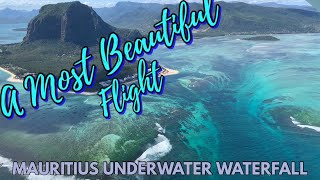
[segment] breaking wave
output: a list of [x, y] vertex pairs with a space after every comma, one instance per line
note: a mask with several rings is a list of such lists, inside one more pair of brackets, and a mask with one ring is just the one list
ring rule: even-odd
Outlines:
[[146, 161], [144, 162], [151, 161], [156, 161], [167, 155], [171, 150], [172, 148], [172, 146], [169, 139], [163, 135], [160, 134], [159, 133], [157, 138], [155, 138], [155, 144], [146, 150], [140, 157], [136, 159], [136, 162], [141, 161]]
[[[29, 174], [31, 175], [23, 176], [28, 180], [76, 180], [76, 177], [72, 176], [68, 177], [67, 176], [63, 176], [45, 175], [41, 175]], [[7, 168], [9, 172], [12, 172], [13, 167], [13, 161], [7, 158], [0, 156], [0, 168]]]

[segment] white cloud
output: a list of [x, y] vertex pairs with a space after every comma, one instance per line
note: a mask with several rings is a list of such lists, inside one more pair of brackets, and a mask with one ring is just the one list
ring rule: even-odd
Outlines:
[[[73, 1], [71, 0], [0, 0], [0, 9], [8, 7], [10, 8], [17, 9], [35, 9], [39, 8], [43, 5], [53, 3], [64, 2]], [[88, 5], [95, 7], [105, 7], [112, 6], [118, 2], [121, 1], [127, 1], [129, 0], [79, 0], [82, 2]], [[250, 3], [274, 2], [284, 4], [290, 4], [307, 5], [308, 3], [304, 0], [236, 0], [239, 1]], [[137, 2], [144, 2], [163, 3], [176, 3], [180, 1], [181, 0], [131, 0], [129, 1]], [[202, 0], [186, 0], [189, 2], [202, 2]], [[224, 0], [227, 1], [236, 1], [234, 0]]]

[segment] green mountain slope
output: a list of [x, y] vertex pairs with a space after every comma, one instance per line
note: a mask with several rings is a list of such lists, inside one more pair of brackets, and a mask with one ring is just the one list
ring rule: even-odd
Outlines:
[[[218, 2], [222, 7], [222, 15], [221, 24], [219, 28], [215, 30], [209, 29], [205, 26], [201, 27], [197, 34], [199, 36], [209, 36], [235, 34], [259, 34], [282, 33], [313, 33], [320, 32], [320, 13], [316, 12], [299, 9], [281, 8], [266, 7], [243, 3], [234, 3]], [[117, 27], [131, 28], [135, 28], [145, 33], [153, 29], [152, 25], [156, 22], [159, 21], [162, 8], [167, 7], [171, 9], [171, 12], [177, 12], [178, 5], [169, 5], [133, 3], [125, 3], [123, 2], [114, 7], [99, 9], [99, 13], [105, 21], [112, 24]], [[193, 10], [197, 10], [202, 9], [202, 5], [197, 3], [191, 3], [190, 6]], [[153, 8], [148, 8], [149, 6]]]
[[[22, 78], [29, 73], [42, 73], [46, 74], [51, 73], [58, 75], [62, 69], [71, 69], [75, 61], [79, 60], [82, 47], [89, 46], [91, 50], [90, 53], [95, 57], [94, 64], [98, 67], [97, 82], [106, 81], [106, 73], [101, 62], [98, 45], [101, 37], [108, 37], [110, 33], [115, 32], [124, 40], [133, 40], [142, 35], [136, 30], [121, 28], [117, 28], [106, 23], [100, 18], [92, 8], [78, 2], [71, 2], [69, 3], [63, 3], [48, 5], [41, 8], [39, 15], [32, 19], [28, 26], [28, 31], [22, 43], [7, 45], [0, 45], [0, 66], [5, 68]], [[127, 64], [118, 76], [118, 78], [123, 78], [136, 73], [137, 65], [133, 64]], [[98, 82], [96, 86], [93, 90], [99, 88]]]

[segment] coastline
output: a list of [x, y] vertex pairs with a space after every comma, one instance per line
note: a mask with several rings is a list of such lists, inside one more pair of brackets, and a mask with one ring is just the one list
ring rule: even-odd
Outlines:
[[164, 67], [164, 69], [160, 74], [160, 75], [167, 76], [176, 75], [180, 73], [178, 70], [175, 70], [167, 68]]
[[320, 132], [320, 127], [308, 125], [303, 125], [294, 118], [291, 116], [290, 118], [293, 124], [303, 129], [307, 128], [308, 129], [314, 130], [318, 132]]
[[8, 70], [4, 68], [0, 67], [0, 70], [10, 75], [9, 79], [8, 77], [7, 80], [8, 82], [17, 83], [23, 83], [23, 80], [16, 78], [16, 75], [11, 72]]
[[[10, 77], [6, 79], [8, 82], [15, 83], [23, 83], [23, 80], [21, 79], [16, 78], [16, 75], [8, 70], [2, 67], [0, 67], [0, 71], [2, 71], [10, 75]], [[159, 73], [161, 74], [158, 75], [169, 76], [179, 74], [179, 71], [177, 70], [170, 69], [168, 68], [164, 68], [165, 70]], [[96, 95], [99, 92], [86, 92], [78, 93], [72, 92], [68, 92], [66, 93], [72, 94], [76, 94], [88, 96]]]
[[[74, 176], [55, 175], [37, 175], [33, 173], [29, 174], [31, 175], [16, 175], [17, 176], [21, 177], [25, 177], [28, 180], [33, 180], [46, 179], [55, 180], [53, 179], [68, 180], [76, 180], [76, 177]], [[0, 168], [6, 168], [10, 174], [12, 173], [13, 169], [13, 161], [10, 159], [6, 158], [1, 155], [0, 156]], [[14, 175], [12, 175], [12, 176], [16, 176]]]

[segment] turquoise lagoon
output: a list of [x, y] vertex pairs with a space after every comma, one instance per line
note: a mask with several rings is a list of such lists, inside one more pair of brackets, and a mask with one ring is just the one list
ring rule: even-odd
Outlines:
[[[275, 35], [282, 40], [275, 42], [260, 42], [239, 40], [244, 36], [233, 36], [197, 39], [189, 46], [179, 42], [172, 51], [160, 46], [152, 55], [143, 57], [149, 60], [157, 59], [166, 67], [179, 70], [180, 74], [167, 77], [164, 95], [149, 95], [143, 97], [144, 112], [139, 117], [129, 111], [124, 115], [119, 115], [113, 111], [111, 120], [103, 119], [99, 96], [90, 96], [65, 94], [66, 102], [62, 107], [49, 102], [42, 102], [39, 110], [32, 109], [29, 104], [29, 97], [19, 84], [14, 84], [20, 91], [20, 103], [27, 108], [27, 117], [23, 119], [15, 118], [9, 121], [1, 117], [0, 134], [0, 152], [3, 162], [18, 160], [29, 161], [33, 160], [42, 161], [109, 161], [134, 161], [150, 147], [161, 141], [166, 141], [163, 145], [162, 152], [151, 152], [148, 157], [151, 160], [180, 161], [296, 161], [304, 161], [309, 175], [307, 179], [317, 179], [320, 175], [320, 142], [320, 132], [303, 126], [320, 127], [319, 115], [320, 111], [320, 34], [303, 34], [299, 35]], [[215, 175], [211, 177], [189, 177], [194, 179], [289, 179], [287, 176], [277, 177], [273, 176], [257, 177], [228, 177]], [[166, 129], [166, 133], [159, 136], [155, 122]], [[6, 83], [7, 74], [0, 71], [0, 81], [2, 85]], [[305, 179], [306, 177], [290, 177], [294, 179]], [[0, 168], [0, 173], [6, 170]], [[100, 61], [96, 58], [93, 62]]]
[[17, 24], [0, 24], [0, 44], [4, 44], [15, 43], [21, 42], [26, 33], [25, 31], [15, 31], [14, 29], [22, 28], [26, 28], [27, 26], [27, 24], [25, 23], [19, 23]]

